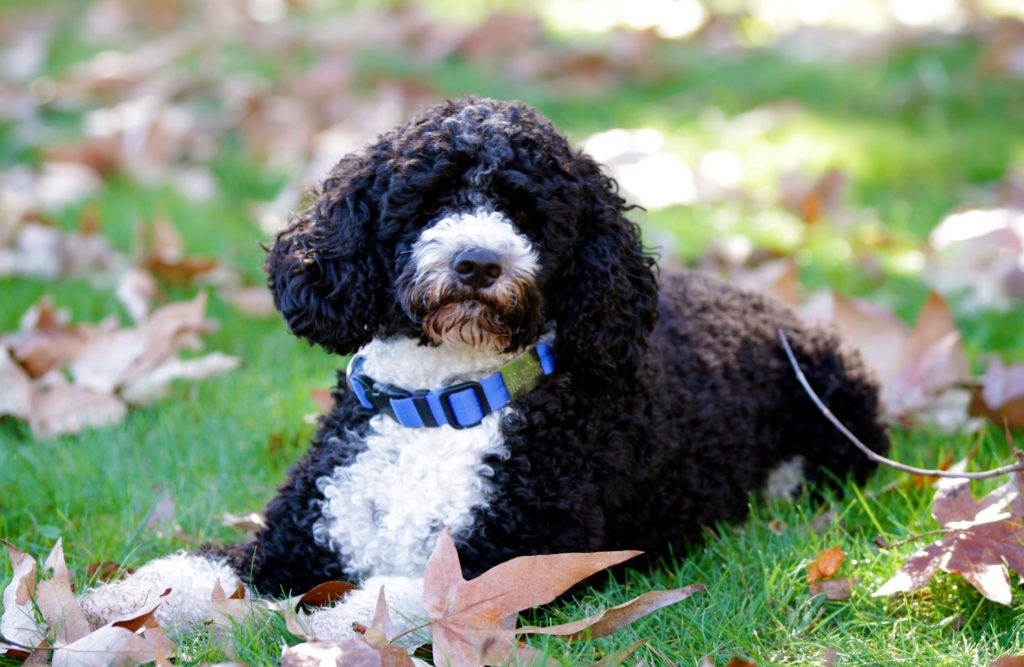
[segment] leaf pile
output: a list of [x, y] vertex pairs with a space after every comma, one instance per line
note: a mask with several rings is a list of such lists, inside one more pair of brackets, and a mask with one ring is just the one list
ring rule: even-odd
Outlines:
[[201, 292], [193, 300], [168, 304], [147, 315], [133, 327], [121, 327], [112, 318], [95, 325], [70, 325], [68, 313], [54, 309], [50, 301], [43, 299], [24, 315], [19, 331], [0, 335], [0, 414], [26, 420], [36, 437], [48, 437], [117, 422], [124, 418], [130, 405], [144, 405], [161, 398], [175, 379], [201, 380], [238, 367], [238, 358], [216, 353], [186, 360], [179, 357], [181, 350], [201, 348], [201, 335], [211, 328], [205, 317], [207, 295]]
[[175, 648], [155, 619], [155, 612], [169, 591], [136, 612], [99, 627], [92, 627], [74, 596], [61, 542], [59, 540], [43, 564], [43, 573], [50, 576], [36, 582], [36, 561], [5, 541], [13, 565], [14, 577], [3, 593], [3, 612], [0, 618], [0, 655], [26, 659], [25, 665], [50, 664], [71, 667], [98, 667], [111, 664], [129, 666], [155, 662], [159, 665], [170, 665], [169, 659], [175, 652]]

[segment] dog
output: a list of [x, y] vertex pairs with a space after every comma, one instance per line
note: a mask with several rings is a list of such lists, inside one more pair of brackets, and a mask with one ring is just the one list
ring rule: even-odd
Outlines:
[[865, 481], [874, 465], [825, 420], [800, 387], [778, 338], [784, 331], [808, 380], [838, 417], [875, 452], [886, 452], [889, 443], [875, 380], [858, 355], [827, 330], [806, 326], [785, 306], [692, 271], [659, 275], [613, 179], [533, 109], [521, 104], [469, 97], [436, 105], [333, 167], [309, 208], [295, 216], [270, 249], [265, 265], [276, 304], [293, 333], [337, 355], [354, 355], [333, 393], [334, 407], [321, 418], [312, 444], [265, 510], [266, 525], [250, 544], [206, 548], [153, 561], [122, 581], [91, 589], [82, 604], [95, 622], [135, 610], [170, 586], [173, 592], [156, 613], [163, 626], [191, 627], [205, 619], [214, 582], [229, 590], [241, 583], [249, 595], [273, 596], [301, 592], [332, 578], [360, 582], [363, 589], [310, 617], [311, 630], [320, 640], [351, 637], [354, 623], [368, 623], [381, 585], [392, 606], [411, 618], [425, 616], [420, 600], [424, 568], [440, 530], [450, 529], [467, 579], [515, 556], [640, 548], [652, 559], [669, 551], [682, 555], [711, 526], [745, 517], [751, 494], [791, 495], [813, 482]]

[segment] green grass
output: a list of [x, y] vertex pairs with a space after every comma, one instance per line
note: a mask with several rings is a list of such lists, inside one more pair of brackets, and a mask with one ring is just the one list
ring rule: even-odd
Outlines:
[[[763, 105], [795, 101], [803, 111], [757, 140], [779, 154], [804, 144], [800, 158], [810, 171], [836, 166], [851, 176], [847, 203], [912, 248], [948, 211], [1000, 177], [1024, 156], [1024, 86], [978, 70], [979, 45], [966, 40], [939, 47], [918, 48], [878, 62], [854, 65], [802, 63], [764, 51], [715, 56], [693, 45], [664, 44], [655, 55], [671, 75], [653, 82], [629, 81], [596, 97], [575, 98], [544, 82], [513, 84], [495, 68], [453, 58], [428, 67], [405, 55], [365, 52], [357, 61], [356, 89], [370, 96], [379, 78], [421, 82], [441, 96], [468, 92], [522, 100], [536, 105], [576, 140], [612, 127], [657, 127], [689, 157], [721, 146], [750, 159], [765, 146], [728, 138], [700, 119], [713, 106], [729, 117]], [[843, 665], [914, 664], [984, 664], [1000, 655], [1024, 652], [1020, 593], [1010, 609], [988, 602], [956, 576], [939, 575], [924, 595], [903, 600], [870, 596], [915, 547], [880, 552], [871, 542], [880, 533], [893, 540], [935, 527], [930, 515], [931, 492], [890, 484], [902, 476], [884, 469], [862, 489], [847, 488], [843, 497], [755, 506], [744, 523], [718, 526], [704, 544], [660, 567], [590, 591], [577, 602], [541, 612], [537, 620], [553, 623], [576, 618], [654, 588], [704, 582], [709, 591], [642, 621], [610, 638], [576, 645], [542, 637], [531, 641], [566, 664], [586, 664], [646, 636], [654, 639], [636, 655], [649, 664], [695, 665], [707, 653], [724, 663], [735, 653], [765, 664], [812, 664], [826, 648], [835, 648]], [[257, 509], [267, 501], [312, 434], [302, 417], [316, 410], [308, 390], [332, 385], [334, 370], [344, 363], [290, 336], [282, 322], [245, 317], [213, 297], [209, 311], [221, 326], [206, 338], [207, 348], [240, 356], [244, 367], [211, 381], [176, 386], [168, 399], [130, 414], [122, 425], [37, 442], [20, 423], [0, 422], [0, 537], [40, 556], [62, 535], [71, 567], [109, 559], [132, 567], [195, 542], [238, 539], [217, 517]], [[251, 159], [238, 139], [229, 139], [211, 164], [220, 189], [210, 203], [192, 203], [170, 189], [143, 186], [117, 175], [95, 199], [105, 232], [121, 251], [129, 251], [135, 221], [165, 213], [183, 232], [189, 252], [216, 256], [254, 282], [261, 280], [262, 237], [247, 207], [252, 200], [271, 198], [287, 176]], [[891, 305], [909, 322], [927, 293], [915, 275], [895, 272], [873, 277], [832, 250], [840, 232], [826, 230], [814, 237], [786, 213], [702, 204], [640, 214], [647, 226], [675, 236], [681, 256], [695, 260], [722, 233], [744, 233], [764, 245], [797, 249], [806, 288], [829, 285]], [[79, 279], [51, 283], [0, 278], [0, 332], [14, 329], [21, 314], [44, 293], [72, 311], [75, 321], [95, 321], [120, 310], [112, 291]], [[1024, 360], [1024, 331], [1018, 313], [958, 316], [975, 369], [989, 353]], [[841, 575], [860, 578], [851, 599], [831, 603], [808, 594], [804, 568], [819, 550], [839, 544], [848, 555]], [[966, 455], [974, 438], [897, 429], [894, 455], [908, 463], [934, 466], [948, 452]], [[241, 627], [233, 635], [238, 659], [254, 664], [274, 662], [287, 635], [280, 618]], [[248, 55], [233, 45], [226, 66], [271, 79], [310, 65], [309, 53], [289, 63]], [[47, 66], [49, 74], [63, 72], [99, 47], [76, 40], [71, 10]], [[157, 499], [169, 492], [182, 532], [146, 529], [144, 520]], [[36, 149], [19, 145], [9, 126], [0, 125], [0, 166], [38, 160]], [[226, 654], [204, 634], [183, 641], [186, 663], [217, 662]], [[986, 430], [975, 466], [991, 466], [1008, 458], [999, 429]], [[42, 115], [59, 136], [74, 136], [80, 118], [60, 110]], [[767, 186], [773, 172], [770, 163], [753, 169], [751, 187]], [[82, 212], [79, 206], [58, 214], [57, 223], [72, 227]], [[811, 525], [827, 509], [834, 514], [824, 527]], [[767, 527], [775, 518], [787, 526], [780, 536]], [[796, 244], [778, 229], [796, 229]], [[11, 575], [5, 561], [0, 577]]]

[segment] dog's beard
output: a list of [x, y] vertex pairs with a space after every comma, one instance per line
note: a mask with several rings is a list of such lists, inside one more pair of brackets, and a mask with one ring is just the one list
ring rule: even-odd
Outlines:
[[422, 325], [424, 333], [433, 341], [439, 343], [463, 343], [478, 349], [505, 350], [511, 343], [512, 331], [499, 312], [490, 305], [481, 301], [472, 300], [442, 304], [428, 311]]
[[521, 342], [516, 340], [518, 334], [527, 334], [533, 331], [539, 318], [539, 300], [532, 285], [525, 281], [503, 278], [490, 288], [478, 291], [466, 287], [446, 274], [418, 284], [409, 285], [407, 290], [400, 289], [404, 294], [403, 302], [406, 310], [414, 320], [420, 324], [423, 334], [434, 343], [456, 343], [468, 345], [481, 350], [504, 351]]

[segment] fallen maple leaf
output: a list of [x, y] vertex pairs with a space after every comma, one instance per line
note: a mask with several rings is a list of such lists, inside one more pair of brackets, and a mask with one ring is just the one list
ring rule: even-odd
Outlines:
[[[912, 592], [924, 587], [939, 569], [962, 576], [988, 599], [1007, 605], [1011, 603], [1012, 591], [1006, 567], [1024, 574], [1024, 526], [1020, 523], [1024, 513], [1024, 505], [1015, 481], [1008, 482], [980, 500], [973, 498], [969, 480], [942, 477], [938, 483], [931, 514], [948, 533], [939, 540], [914, 553], [897, 573], [872, 595], [878, 596]], [[952, 468], [962, 470], [963, 466], [958, 464]]]
[[36, 602], [48, 627], [57, 632], [54, 644], [56, 648], [71, 644], [90, 634], [92, 629], [83, 610], [75, 598], [71, 588], [70, 575], [65, 562], [62, 540], [59, 539], [44, 563], [43, 570], [52, 574], [50, 578], [39, 582], [37, 589]]
[[32, 412], [29, 418], [29, 425], [34, 435], [39, 438], [46, 438], [64, 434], [75, 434], [87, 427], [98, 427], [120, 422], [127, 415], [127, 406], [115, 395], [64, 384], [53, 386], [44, 386], [36, 390], [33, 396]]
[[564, 636], [570, 640], [580, 638], [594, 639], [610, 635], [635, 621], [660, 609], [680, 601], [698, 592], [706, 590], [703, 584], [695, 584], [683, 588], [666, 590], [653, 590], [622, 604], [605, 610], [584, 619], [559, 625], [542, 627], [530, 626], [517, 628], [514, 632], [524, 634], [538, 634]]
[[29, 655], [42, 641], [45, 635], [36, 620], [33, 603], [35, 587], [36, 562], [32, 557], [18, 549], [10, 543], [3, 541], [11, 558], [12, 566], [12, 580], [5, 589], [2, 596], [3, 613], [0, 617], [0, 653], [24, 657]]
[[170, 665], [168, 659], [175, 651], [174, 643], [169, 640], [155, 619], [155, 611], [171, 591], [167, 590], [158, 599], [134, 614], [115, 620], [72, 643], [55, 650], [52, 664], [56, 667], [105, 667], [111, 665], [127, 667], [156, 661], [157, 665]]
[[575, 553], [519, 557], [498, 565], [472, 580], [464, 580], [455, 545], [448, 531], [444, 530], [439, 536], [425, 572], [423, 602], [432, 622], [435, 658], [455, 667], [502, 662], [516, 653], [515, 633], [555, 634], [579, 637], [587, 630], [593, 636], [604, 636], [645, 615], [705, 588], [700, 584], [670, 591], [652, 591], [633, 600], [580, 621], [547, 628], [515, 628], [519, 611], [548, 603], [576, 583], [602, 570], [636, 556], [638, 551]]
[[164, 305], [130, 328], [119, 328], [116, 321], [108, 319], [98, 325], [68, 326], [69, 314], [53, 308], [52, 303], [44, 297], [22, 317], [21, 331], [0, 336], [0, 415], [8, 414], [26, 420], [36, 437], [49, 437], [118, 422], [126, 416], [129, 403], [136, 405], [149, 403], [165, 395], [171, 382], [177, 380], [200, 380], [232, 370], [241, 363], [237, 358], [217, 353], [186, 360], [177, 357], [183, 348], [199, 348], [201, 334], [211, 329], [205, 317], [207, 295], [200, 292], [193, 300]]

